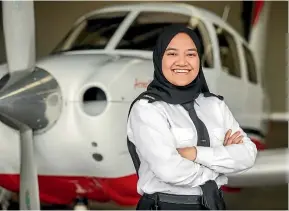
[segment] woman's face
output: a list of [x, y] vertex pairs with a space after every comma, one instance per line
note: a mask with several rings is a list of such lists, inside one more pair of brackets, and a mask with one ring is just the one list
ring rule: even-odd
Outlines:
[[174, 85], [179, 86], [183, 86], [187, 85], [193, 81], [196, 77], [198, 75], [200, 62], [198, 53], [195, 44], [191, 38], [185, 33], [179, 33], [174, 37], [168, 45], [164, 54], [162, 61], [162, 70], [165, 77], [168, 81]]

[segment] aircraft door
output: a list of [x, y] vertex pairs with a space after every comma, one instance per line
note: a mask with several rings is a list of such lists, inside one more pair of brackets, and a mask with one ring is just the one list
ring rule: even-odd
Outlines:
[[245, 119], [244, 112], [244, 108], [246, 96], [246, 84], [241, 70], [241, 57], [238, 50], [238, 46], [235, 37], [229, 31], [214, 24], [214, 28], [217, 40], [217, 47], [220, 60], [220, 68], [218, 76], [216, 85], [217, 93], [225, 97], [225, 101], [234, 115], [236, 119], [240, 122], [240, 125], [244, 124]]
[[262, 122], [263, 117], [263, 113], [268, 114], [269, 112], [269, 100], [265, 95], [265, 90], [261, 82], [261, 72], [258, 73], [256, 67], [255, 61], [252, 53], [248, 47], [244, 44], [242, 44], [242, 48], [245, 60], [246, 68], [246, 83], [247, 81], [246, 89], [247, 87], [246, 96], [246, 103], [245, 108], [247, 112], [247, 117], [248, 125], [250, 125], [252, 129], [253, 128], [261, 130], [262, 132], [266, 132], [266, 124], [262, 125], [259, 124]]

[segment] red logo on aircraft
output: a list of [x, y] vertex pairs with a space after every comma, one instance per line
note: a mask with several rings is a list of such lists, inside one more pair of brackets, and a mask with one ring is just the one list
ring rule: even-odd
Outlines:
[[147, 87], [151, 81], [152, 80], [144, 81], [136, 79], [135, 79], [134, 87], [135, 89], [138, 88], [147, 88]]

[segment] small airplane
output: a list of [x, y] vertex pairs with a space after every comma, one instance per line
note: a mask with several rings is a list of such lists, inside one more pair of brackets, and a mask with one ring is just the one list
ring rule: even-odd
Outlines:
[[[57, 204], [70, 204], [80, 196], [99, 203], [114, 202], [120, 207], [136, 206], [140, 196], [136, 191], [137, 176], [127, 148], [126, 135], [126, 125], [128, 110], [133, 99], [146, 89], [153, 76], [152, 51], [156, 39], [163, 27], [172, 23], [183, 23], [194, 29], [201, 39], [204, 50], [202, 64], [210, 90], [223, 96], [242, 127], [249, 135], [260, 151], [255, 166], [251, 169], [240, 174], [229, 175], [228, 188], [282, 184], [287, 183], [287, 167], [286, 163], [287, 149], [265, 150], [264, 136], [267, 130], [264, 121], [264, 113], [269, 106], [262, 82], [259, 57], [262, 53], [263, 38], [253, 36], [261, 32], [257, 23], [252, 30], [251, 41], [249, 43], [232, 28], [225, 20], [209, 11], [190, 5], [178, 3], [146, 3], [112, 6], [90, 12], [80, 17], [52, 54], [35, 62], [35, 34], [33, 1], [2, 1], [7, 63], [0, 66], [0, 135], [0, 186], [11, 192], [20, 192], [20, 209], [39, 209], [40, 203]], [[258, 16], [260, 22], [263, 16]], [[267, 8], [267, 1], [263, 9]]]

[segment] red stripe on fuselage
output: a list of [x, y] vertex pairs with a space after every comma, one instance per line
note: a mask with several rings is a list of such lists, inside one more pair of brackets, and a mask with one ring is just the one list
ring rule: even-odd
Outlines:
[[[51, 204], [70, 204], [75, 200], [77, 196], [82, 195], [86, 197], [91, 200], [104, 203], [106, 202], [113, 201], [118, 204], [122, 206], [135, 206], [139, 200], [140, 196], [137, 192], [136, 188], [137, 180], [137, 175], [132, 175], [124, 177], [116, 178], [105, 178], [83, 177], [55, 176], [39, 176], [39, 188], [40, 198], [41, 202]], [[0, 186], [5, 188], [14, 192], [19, 192], [19, 175], [3, 174], [0, 177]], [[81, 189], [85, 190], [87, 193], [77, 194], [77, 186]]]
[[257, 24], [260, 14], [264, 5], [264, 1], [263, 0], [261, 1], [255, 1], [253, 13], [253, 17], [252, 22], [253, 26]]
[[[45, 203], [52, 204], [71, 204], [80, 194], [77, 194], [77, 187], [86, 191], [82, 195], [91, 200], [104, 203], [106, 202], [113, 201], [121, 206], [136, 206], [140, 197], [140, 196], [137, 192], [137, 175], [136, 174], [118, 178], [106, 178], [84, 177], [55, 176], [39, 176], [40, 200]], [[14, 192], [19, 192], [19, 175], [13, 174], [2, 174], [0, 177], [0, 186], [5, 188]], [[250, 139], [255, 143], [258, 150], [264, 150], [265, 146], [262, 142], [254, 138]], [[236, 192], [240, 191], [240, 188], [234, 188], [223, 186], [222, 189], [226, 192]]]
[[251, 138], [253, 137], [249, 138], [253, 141], [251, 142], [254, 142], [258, 151], [261, 151], [266, 149], [266, 145], [259, 140], [255, 138]]

